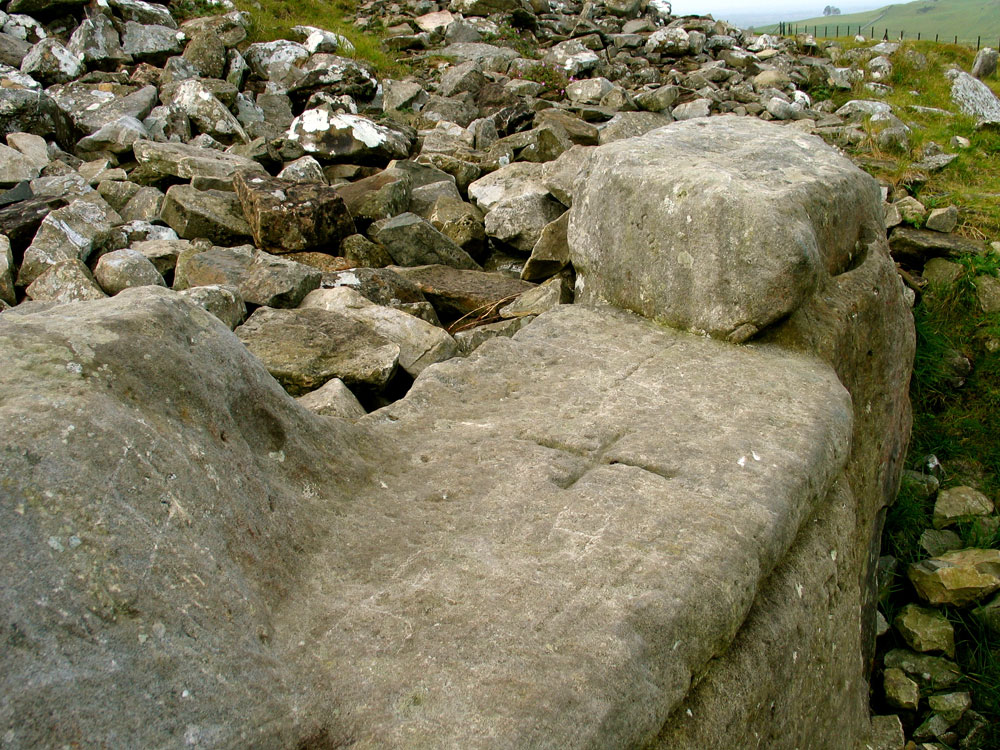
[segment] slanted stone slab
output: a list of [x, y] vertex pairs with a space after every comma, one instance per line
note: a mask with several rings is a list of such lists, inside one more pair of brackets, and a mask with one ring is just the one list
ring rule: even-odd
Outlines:
[[478, 313], [487, 318], [492, 311], [496, 312], [501, 305], [512, 302], [518, 295], [535, 288], [535, 285], [494, 272], [463, 270], [441, 265], [428, 265], [408, 268], [392, 266], [392, 270], [415, 284], [435, 308], [439, 316], [448, 321], [468, 315], [474, 317]]
[[257, 162], [242, 156], [179, 143], [161, 143], [150, 141], [137, 141], [132, 145], [137, 160], [157, 174], [174, 176], [188, 180], [198, 177], [210, 177], [220, 179], [231, 179], [238, 170], [247, 170], [266, 174], [264, 168]]
[[402, 266], [415, 266], [441, 264], [458, 269], [479, 269], [480, 267], [464, 250], [422, 218], [412, 213], [404, 213], [397, 216], [375, 222], [369, 233], [372, 239], [386, 248], [388, 253], [396, 263]]
[[231, 192], [215, 190], [199, 190], [189, 185], [174, 185], [166, 192], [159, 217], [183, 239], [205, 238], [221, 245], [234, 245], [251, 239], [252, 230], [245, 218], [238, 198]]
[[680, 328], [741, 342], [798, 308], [826, 274], [837, 274], [884, 232], [877, 183], [820, 139], [752, 118], [711, 118], [670, 125], [639, 137], [597, 147], [579, 178], [569, 221], [568, 240], [581, 301], [600, 300]]
[[[485, 343], [474, 355], [426, 370], [404, 400], [360, 420], [363, 429], [312, 415], [290, 401], [221, 324], [166, 290], [145, 287], [105, 300], [0, 320], [0, 359], [18, 365], [0, 369], [1, 468], [9, 503], [0, 528], [5, 575], [19, 570], [19, 586], [0, 588], [0, 603], [38, 646], [0, 651], [3, 674], [37, 687], [11, 692], [2, 710], [20, 745], [70, 741], [105, 745], [123, 733], [144, 746], [211, 726], [214, 744], [294, 746], [317, 736], [381, 747], [630, 747], [651, 743], [699, 676], [728, 648], [764, 585], [825, 497], [848, 457], [851, 401], [830, 370], [811, 358], [763, 347], [738, 348], [659, 327], [623, 312], [562, 305], [514, 336]], [[165, 682], [206, 700], [160, 704]], [[33, 605], [42, 590], [56, 593], [58, 608]], [[72, 711], [73, 726], [46, 719]], [[65, 622], [87, 624], [86, 639]], [[100, 534], [89, 532], [95, 516], [104, 520]], [[157, 347], [148, 347], [148, 330], [158, 331]]]

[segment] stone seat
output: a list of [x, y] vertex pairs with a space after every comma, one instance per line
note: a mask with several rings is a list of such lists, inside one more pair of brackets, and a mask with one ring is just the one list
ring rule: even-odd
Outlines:
[[[353, 424], [310, 414], [287, 396], [225, 326], [172, 291], [145, 286], [102, 301], [60, 306], [31, 315], [0, 315], [0, 373], [1, 603], [5, 616], [0, 715], [10, 747], [107, 744], [157, 747], [558, 748], [640, 747], [682, 729], [718, 684], [740, 687], [737, 712], [758, 710], [795, 661], [798, 675], [859, 654], [830, 654], [828, 641], [844, 639], [831, 619], [847, 606], [846, 630], [858, 636], [857, 593], [839, 598], [835, 567], [837, 535], [854, 526], [838, 480], [851, 450], [852, 400], [829, 367], [813, 358], [766, 345], [740, 347], [669, 329], [610, 307], [560, 306], [506, 340], [493, 340], [472, 355], [426, 368], [405, 398]], [[763, 665], [739, 660], [786, 653], [777, 684]], [[804, 738], [838, 712], [833, 704], [800, 732]], [[790, 709], [808, 717], [813, 698], [803, 693]]]

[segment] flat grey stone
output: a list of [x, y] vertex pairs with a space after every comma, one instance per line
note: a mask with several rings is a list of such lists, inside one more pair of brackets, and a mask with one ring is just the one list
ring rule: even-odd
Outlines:
[[234, 154], [206, 149], [179, 143], [159, 143], [145, 140], [133, 143], [133, 149], [138, 161], [158, 174], [170, 175], [189, 180], [198, 177], [209, 177], [221, 179], [231, 179], [237, 170], [247, 170], [265, 173], [264, 168], [254, 160]]
[[578, 178], [568, 229], [569, 252], [577, 273], [577, 297], [584, 301], [602, 300], [676, 327], [743, 341], [800, 306], [824, 276], [841, 272], [857, 251], [857, 242], [873, 242], [884, 233], [880, 196], [876, 182], [819, 139], [751, 118], [719, 117], [674, 124], [639, 137], [597, 147]]
[[369, 327], [352, 319], [321, 308], [303, 308], [285, 311], [261, 306], [235, 332], [248, 349], [264, 363], [270, 373], [293, 396], [302, 395], [321, 386], [333, 377], [339, 378], [349, 385], [379, 389], [385, 386], [395, 371], [399, 356], [399, 347], [378, 335]]

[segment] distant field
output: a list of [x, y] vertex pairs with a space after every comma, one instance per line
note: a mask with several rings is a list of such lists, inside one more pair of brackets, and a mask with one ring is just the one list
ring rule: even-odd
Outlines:
[[[918, 0], [910, 3], [886, 6], [876, 10], [836, 16], [822, 16], [806, 19], [788, 19], [800, 29], [818, 27], [818, 34], [832, 36], [839, 24], [841, 35], [846, 35], [845, 27], [852, 27], [851, 34], [857, 34], [857, 26], [862, 26], [866, 35], [870, 35], [873, 29], [879, 38], [888, 30], [889, 39], [898, 39], [901, 31], [907, 39], [915, 39], [919, 31], [923, 39], [934, 39], [937, 34], [942, 41], [954, 41], [956, 35], [960, 42], [975, 44], [978, 37], [982, 37], [983, 46], [997, 46], [1000, 39], [1000, 0]], [[756, 31], [777, 31], [776, 25], [758, 27]]]

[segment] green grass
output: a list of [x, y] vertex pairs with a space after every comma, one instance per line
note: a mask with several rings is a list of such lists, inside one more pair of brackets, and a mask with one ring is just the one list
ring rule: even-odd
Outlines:
[[[356, 3], [351, 0], [233, 0], [237, 8], [248, 13], [252, 21], [248, 38], [245, 44], [293, 38], [291, 30], [295, 25], [310, 25], [338, 33], [349, 39], [355, 47], [355, 52], [350, 56], [369, 63], [380, 77], [399, 76], [406, 72], [407, 67], [401, 59], [383, 49], [377, 33], [362, 32], [353, 26], [353, 16]], [[196, 16], [217, 14], [219, 9], [200, 0], [174, 0], [170, 7], [177, 17], [181, 19]]]
[[[837, 16], [820, 16], [791, 22], [802, 30], [818, 27], [821, 35], [825, 26], [833, 36], [835, 26], [851, 26], [856, 30], [859, 25], [863, 26], [865, 35], [871, 35], [873, 26], [877, 36], [881, 38], [886, 28], [890, 39], [898, 39], [900, 32], [905, 32], [907, 39], [915, 39], [918, 32], [926, 39], [934, 39], [936, 33], [943, 39], [953, 40], [957, 36], [961, 42], [975, 44], [978, 37], [982, 37], [984, 46], [996, 46], [1000, 33], [1000, 4], [995, 0], [919, 0], [909, 3], [884, 6], [875, 10]], [[777, 27], [768, 27], [771, 32]]]

